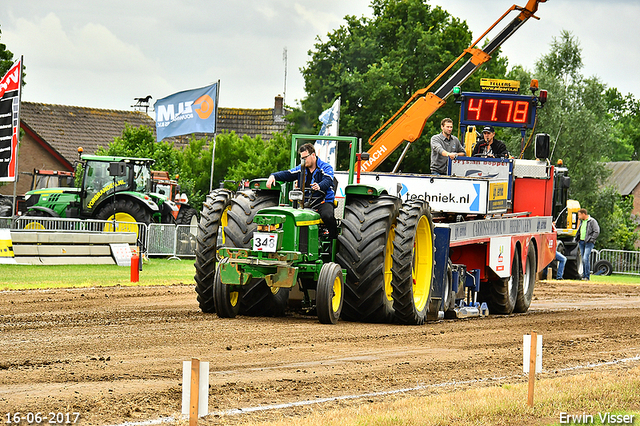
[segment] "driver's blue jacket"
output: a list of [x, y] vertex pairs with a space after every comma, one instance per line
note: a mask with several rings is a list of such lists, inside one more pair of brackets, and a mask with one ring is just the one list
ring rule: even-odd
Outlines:
[[[325, 193], [325, 201], [331, 203], [334, 201], [335, 195], [333, 185], [334, 172], [332, 166], [318, 158], [317, 159], [316, 168], [313, 173], [310, 181], [307, 174], [307, 183], [305, 184], [305, 188], [309, 187], [311, 183], [318, 183], [320, 190]], [[302, 187], [301, 176], [302, 174], [300, 164], [294, 168], [290, 170], [281, 171], [273, 173], [273, 175], [277, 181], [289, 182], [298, 180], [298, 188]]]

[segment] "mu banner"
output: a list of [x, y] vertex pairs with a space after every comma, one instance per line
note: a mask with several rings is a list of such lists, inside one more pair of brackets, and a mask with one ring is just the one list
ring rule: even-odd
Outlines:
[[17, 151], [19, 132], [19, 117], [22, 58], [12, 66], [4, 77], [0, 81], [0, 181], [16, 181], [16, 171]]
[[215, 133], [217, 109], [217, 89], [218, 83], [206, 87], [180, 92], [158, 100], [154, 105], [156, 116], [156, 130], [158, 142], [168, 137], [196, 133]]

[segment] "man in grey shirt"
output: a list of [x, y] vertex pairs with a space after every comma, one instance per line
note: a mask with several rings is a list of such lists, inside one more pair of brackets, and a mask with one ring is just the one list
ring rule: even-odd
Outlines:
[[441, 122], [441, 126], [442, 132], [436, 135], [431, 138], [431, 173], [438, 175], [446, 175], [447, 173], [448, 158], [454, 159], [458, 156], [466, 154], [464, 148], [458, 138], [452, 135], [453, 127], [453, 121], [449, 118], [444, 118]]

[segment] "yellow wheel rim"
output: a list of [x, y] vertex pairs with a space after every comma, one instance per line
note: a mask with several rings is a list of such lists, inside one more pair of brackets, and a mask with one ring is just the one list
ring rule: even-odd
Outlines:
[[340, 276], [336, 276], [334, 280], [333, 286], [332, 309], [334, 313], [338, 311], [340, 307], [340, 305], [342, 298], [342, 280]]
[[30, 229], [43, 230], [46, 228], [41, 223], [37, 222], [31, 222], [25, 226], [24, 229]]
[[231, 208], [231, 206], [227, 206], [224, 210], [221, 216], [220, 223], [220, 227], [219, 232], [222, 236], [222, 244], [225, 244], [225, 237], [224, 230], [228, 224], [228, 212]]
[[418, 222], [416, 236], [414, 240], [412, 269], [413, 289], [414, 305], [419, 312], [425, 307], [428, 301], [431, 289], [433, 266], [433, 241], [432, 230], [426, 216], [421, 216]]
[[[118, 212], [114, 215], [112, 215], [106, 220], [120, 222], [116, 224], [115, 232], [135, 232], [138, 236], [138, 226], [134, 217], [127, 213], [123, 212]], [[104, 227], [104, 232], [113, 232], [114, 228], [112, 223], [106, 223]]]
[[386, 244], [385, 250], [384, 271], [384, 278], [385, 292], [388, 300], [393, 302], [392, 294], [393, 290], [391, 285], [392, 279], [392, 267], [393, 261], [392, 257], [393, 253], [393, 242], [395, 238], [395, 229], [396, 225], [394, 223], [389, 230], [388, 238]]
[[238, 304], [239, 298], [239, 292], [235, 291], [236, 292], [230, 292], [229, 295], [229, 301], [232, 307], [234, 307]]

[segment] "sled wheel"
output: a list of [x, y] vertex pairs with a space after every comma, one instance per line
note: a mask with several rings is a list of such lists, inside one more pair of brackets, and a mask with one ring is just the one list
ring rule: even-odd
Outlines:
[[527, 256], [525, 260], [525, 265], [523, 269], [523, 276], [521, 281], [521, 285], [519, 285], [517, 299], [514, 312], [519, 313], [527, 312], [531, 303], [536, 280], [537, 266], [537, 257], [534, 244], [530, 244], [528, 248]]
[[597, 261], [594, 266], [594, 270], [593, 274], [598, 275], [611, 275], [613, 271], [613, 268], [612, 263], [605, 259]]
[[515, 250], [513, 255], [511, 276], [506, 278], [500, 278], [496, 280], [490, 281], [480, 286], [479, 300], [486, 302], [491, 313], [507, 315], [513, 313], [517, 299], [518, 291], [522, 277], [521, 263], [519, 254], [519, 250]]

